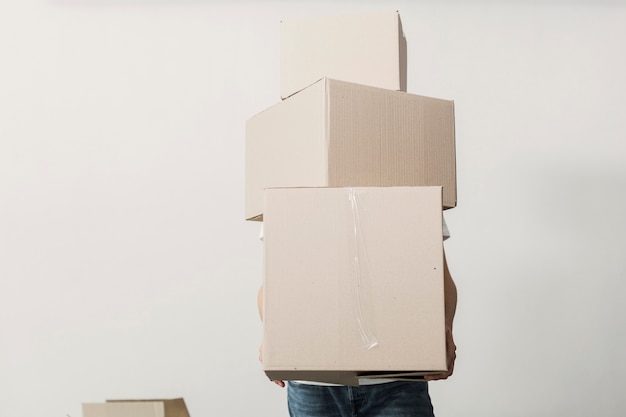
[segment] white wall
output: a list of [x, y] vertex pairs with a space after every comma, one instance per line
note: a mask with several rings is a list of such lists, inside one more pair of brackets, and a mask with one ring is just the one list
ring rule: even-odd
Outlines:
[[257, 358], [260, 328], [255, 301], [262, 263], [257, 224], [243, 221], [244, 126], [246, 118], [278, 102], [279, 23], [281, 19], [394, 8], [400, 11], [409, 47], [409, 92], [456, 100], [459, 206], [446, 214], [453, 236], [446, 248], [460, 297], [456, 327], [459, 358], [454, 378], [430, 385], [438, 416], [623, 416], [626, 412], [623, 376], [626, 372], [624, 318], [626, 203], [626, 60], [622, 44], [626, 36], [626, 8], [622, 2], [482, 2], [478, 1], [260, 2], [168, 0], [1, 0], [0, 13], [0, 416], [81, 416], [80, 403], [111, 398], [185, 397], [192, 416], [286, 416], [285, 391], [264, 380]]

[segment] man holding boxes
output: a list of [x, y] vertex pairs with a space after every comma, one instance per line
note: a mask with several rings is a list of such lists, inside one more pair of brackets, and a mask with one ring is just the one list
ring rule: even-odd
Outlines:
[[442, 243], [449, 236], [441, 210], [456, 207], [456, 186], [453, 102], [406, 93], [406, 45], [398, 12], [394, 12], [281, 22], [281, 102], [249, 119], [246, 126], [246, 220], [263, 221], [264, 259], [264, 283], [259, 293], [259, 311], [263, 320], [262, 363], [266, 375], [280, 386], [288, 385], [288, 404], [291, 417], [398, 416], [433, 416], [427, 381], [448, 378], [453, 372], [456, 348], [451, 331], [456, 307], [456, 287], [450, 275]]

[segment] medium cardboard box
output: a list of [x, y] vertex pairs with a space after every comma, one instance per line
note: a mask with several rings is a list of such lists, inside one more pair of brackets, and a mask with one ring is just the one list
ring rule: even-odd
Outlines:
[[108, 400], [103, 403], [83, 403], [82, 406], [83, 417], [190, 417], [183, 398], [176, 398], [174, 399], [156, 399], [134, 400]]
[[273, 187], [329, 187], [428, 186], [443, 186], [443, 207], [454, 208], [457, 202], [454, 115], [454, 101], [423, 96], [324, 78], [311, 86], [248, 119], [246, 123], [246, 173], [245, 216], [247, 220], [262, 220], [263, 208], [263, 189]]
[[280, 73], [281, 98], [284, 99], [312, 84], [322, 77], [326, 77], [394, 90], [406, 91], [407, 67], [407, 46], [399, 14], [396, 10], [382, 12], [300, 19], [285, 20], [281, 22]]
[[263, 369], [270, 379], [303, 380], [356, 385], [362, 377], [409, 379], [446, 370], [441, 187], [347, 187], [343, 188], [274, 188], [265, 190], [264, 253]]

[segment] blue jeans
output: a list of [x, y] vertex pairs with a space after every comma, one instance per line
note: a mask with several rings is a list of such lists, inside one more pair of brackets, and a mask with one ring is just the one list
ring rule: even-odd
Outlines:
[[288, 381], [288, 405], [290, 417], [434, 417], [432, 404], [428, 391], [427, 382], [421, 381], [408, 382], [399, 381], [370, 385], [363, 385], [358, 387], [310, 385]]

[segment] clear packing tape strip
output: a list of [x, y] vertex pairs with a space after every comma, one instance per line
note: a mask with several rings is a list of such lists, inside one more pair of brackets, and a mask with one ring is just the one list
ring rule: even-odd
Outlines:
[[354, 293], [355, 297], [353, 301], [358, 329], [361, 341], [361, 347], [368, 349], [372, 349], [377, 347], [379, 343], [373, 329], [373, 320], [365, 313], [371, 313], [371, 309], [365, 307], [371, 303], [371, 289], [372, 283], [370, 275], [369, 261], [366, 242], [364, 236], [364, 230], [361, 224], [361, 219], [365, 212], [362, 208], [362, 204], [359, 200], [359, 190], [349, 187], [348, 192], [349, 207], [352, 219], [352, 234], [351, 239], [353, 246], [353, 265], [354, 273], [352, 274], [356, 291]]

